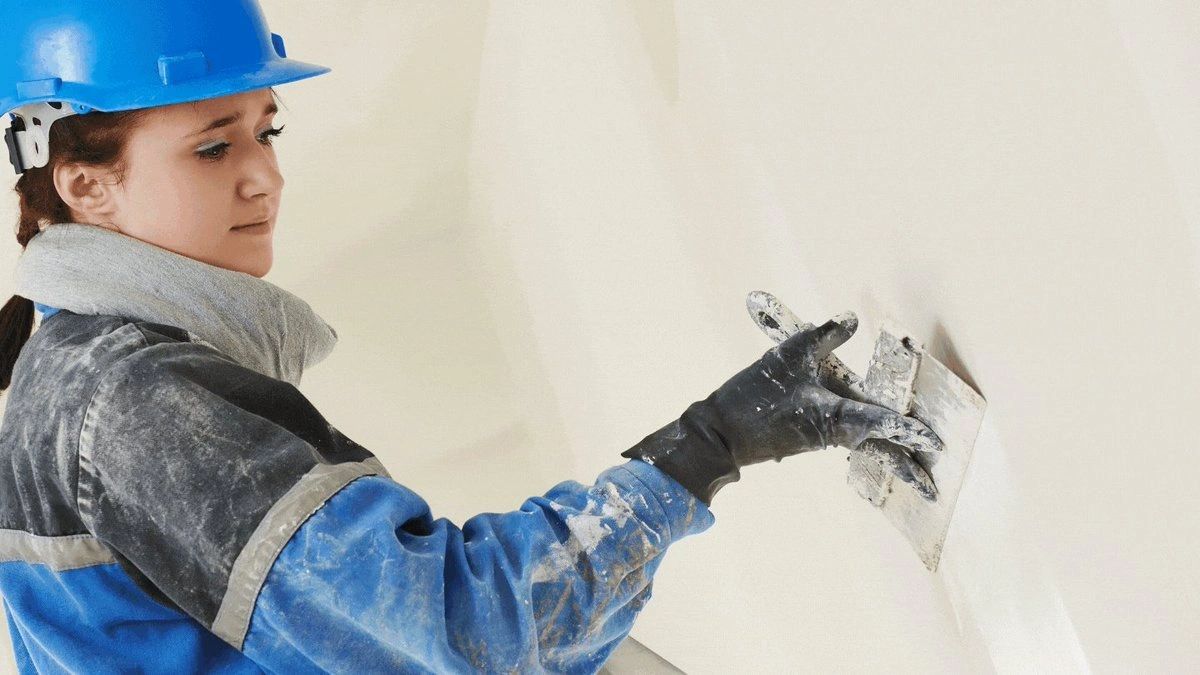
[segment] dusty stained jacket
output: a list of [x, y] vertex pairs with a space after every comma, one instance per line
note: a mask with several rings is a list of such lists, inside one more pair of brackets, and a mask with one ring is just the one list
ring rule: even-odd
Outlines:
[[[292, 383], [260, 372], [281, 357], [299, 374], [310, 351], [268, 346], [236, 331], [221, 333], [211, 312], [236, 313], [254, 308], [212, 306], [205, 294], [220, 292], [227, 299], [265, 291], [257, 277], [232, 277], [188, 258], [173, 262], [223, 289], [186, 284], [166, 295], [182, 312], [176, 326], [139, 319], [136, 311], [90, 314], [57, 307], [34, 285], [24, 286], [45, 316], [17, 360], [0, 434], [0, 590], [20, 670], [47, 672], [595, 672], [626, 635], [652, 590], [652, 579], [669, 544], [714, 524], [705, 505], [655, 467], [634, 459], [603, 471], [592, 485], [566, 480], [508, 513], [480, 513], [459, 526], [433, 515], [424, 499], [391, 478], [377, 458], [329, 424]], [[135, 243], [67, 229], [77, 250], [120, 256], [144, 253]], [[248, 367], [213, 346], [225, 339], [271, 352]], [[280, 320], [305, 325], [302, 306], [284, 301]], [[133, 285], [157, 283], [153, 275], [119, 280]]]

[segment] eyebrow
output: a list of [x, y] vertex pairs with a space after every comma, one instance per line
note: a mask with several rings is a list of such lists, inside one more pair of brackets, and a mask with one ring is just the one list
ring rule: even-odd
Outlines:
[[[220, 118], [213, 121], [204, 128], [187, 135], [183, 138], [189, 138], [236, 123], [242, 119], [243, 114], [240, 110], [236, 114]], [[272, 102], [264, 108], [263, 116], [278, 112], [278, 107], [275, 102]]]

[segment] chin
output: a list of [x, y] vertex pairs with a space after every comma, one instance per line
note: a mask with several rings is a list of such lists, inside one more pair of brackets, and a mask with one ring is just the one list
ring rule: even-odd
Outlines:
[[270, 259], [262, 265], [252, 270], [247, 270], [247, 273], [259, 278], [265, 277], [269, 272], [272, 266]]
[[254, 276], [260, 278], [264, 277], [270, 270], [272, 266], [273, 260], [272, 256], [268, 255], [266, 256], [239, 260], [237, 264], [229, 265], [225, 268], [246, 273]]

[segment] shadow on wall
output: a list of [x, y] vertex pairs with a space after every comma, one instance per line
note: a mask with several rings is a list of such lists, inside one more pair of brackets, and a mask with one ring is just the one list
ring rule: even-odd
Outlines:
[[987, 398], [986, 393], [982, 391], [958, 353], [943, 322], [939, 318], [934, 324], [932, 337], [925, 346], [929, 353], [936, 359], [942, 363], [978, 393]]
[[625, 8], [630, 12], [638, 28], [656, 82], [665, 100], [670, 103], [679, 102], [679, 45], [676, 13], [673, 3], [652, 3], [635, 1], [624, 3]]

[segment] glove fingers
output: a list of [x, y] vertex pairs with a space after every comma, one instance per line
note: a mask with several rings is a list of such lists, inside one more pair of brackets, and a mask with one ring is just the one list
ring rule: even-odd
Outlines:
[[865, 452], [878, 461], [889, 472], [912, 487], [925, 499], [929, 501], [936, 501], [936, 488], [931, 478], [922, 466], [918, 463], [901, 447], [889, 442], [871, 439], [865, 442], [859, 447], [858, 451]]
[[928, 452], [941, 452], [944, 448], [942, 441], [928, 426], [914, 418], [902, 415], [883, 407], [842, 397], [837, 404], [836, 415], [831, 419], [832, 434], [837, 443], [845, 447], [856, 448], [867, 438], [876, 438], [893, 442], [915, 451]]

